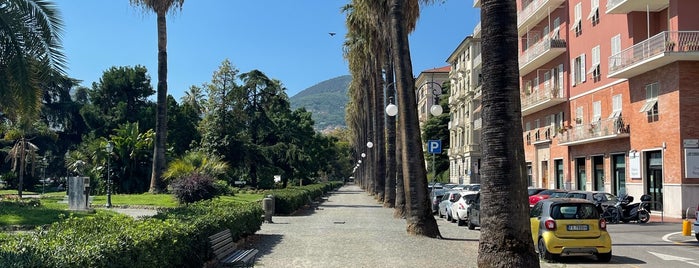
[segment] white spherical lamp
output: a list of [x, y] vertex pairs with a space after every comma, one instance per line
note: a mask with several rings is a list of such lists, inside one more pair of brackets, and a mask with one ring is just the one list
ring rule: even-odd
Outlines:
[[385, 109], [386, 114], [390, 116], [396, 116], [398, 111], [398, 109], [396, 105], [391, 103], [392, 104], [387, 105]]
[[443, 110], [441, 106], [439, 105], [432, 105], [432, 107], [430, 109], [430, 113], [434, 116], [438, 116], [442, 114]]

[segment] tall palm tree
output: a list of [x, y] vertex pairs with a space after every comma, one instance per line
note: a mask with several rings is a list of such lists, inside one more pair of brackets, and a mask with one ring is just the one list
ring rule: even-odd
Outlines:
[[54, 73], [64, 75], [64, 69], [66, 65], [66, 59], [62, 51], [61, 36], [63, 29], [63, 23], [57, 8], [51, 1], [41, 0], [5, 0], [0, 3], [2, 10], [0, 17], [0, 113], [11, 119], [22, 116], [29, 119], [37, 117], [40, 111], [42, 96], [43, 92], [39, 85], [47, 80]]
[[182, 8], [184, 0], [130, 0], [131, 4], [138, 7], [142, 7], [146, 11], [153, 11], [157, 17], [158, 74], [157, 95], [156, 122], [156, 135], [155, 139], [151, 179], [149, 192], [161, 192], [163, 188], [162, 181], [162, 175], [166, 167], [165, 151], [166, 147], [167, 121], [167, 28], [166, 17], [167, 13], [183, 9]]
[[407, 231], [410, 233], [430, 237], [441, 237], [436, 221], [432, 214], [429, 201], [424, 157], [422, 153], [422, 144], [419, 127], [416, 97], [414, 93], [415, 86], [413, 76], [408, 37], [409, 30], [414, 29], [419, 13], [419, 0], [404, 1], [400, 0], [388, 0], [388, 11], [390, 24], [392, 52], [396, 78], [397, 103], [399, 108], [398, 115], [399, 132], [402, 151], [402, 167], [404, 178], [406, 178], [405, 189]]
[[[521, 105], [519, 95], [518, 46], [516, 3], [512, 0], [489, 0], [482, 3], [481, 14], [483, 36], [482, 40], [483, 76], [485, 81], [483, 85], [482, 108], [483, 126], [482, 130], [483, 158], [481, 189], [481, 221], [489, 224], [482, 226], [479, 248], [478, 267], [539, 267], [539, 262], [534, 250], [529, 223], [525, 177], [525, 167], [521, 120]], [[509, 199], [513, 202], [502, 202]]]

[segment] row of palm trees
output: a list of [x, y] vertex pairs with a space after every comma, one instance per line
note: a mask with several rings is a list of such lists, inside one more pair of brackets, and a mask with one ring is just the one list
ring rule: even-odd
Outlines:
[[[347, 107], [346, 120], [354, 138], [353, 147], [357, 158], [364, 161], [355, 171], [358, 184], [388, 207], [394, 207], [394, 216], [406, 218], [408, 233], [441, 239], [435, 219], [430, 210], [424, 156], [422, 148], [408, 35], [413, 31], [420, 13], [420, 4], [433, 4], [432, 0], [353, 0], [342, 9], [346, 14], [347, 33], [343, 51], [353, 78], [349, 90], [350, 102]], [[516, 2], [512, 0], [481, 0], [483, 76], [486, 82], [483, 86], [482, 104], [484, 165], [481, 170], [482, 197], [481, 232], [478, 262], [479, 267], [539, 267], [530, 233], [526, 192], [524, 152], [522, 145], [517, 53]], [[384, 108], [387, 100], [399, 107], [397, 118], [385, 115]]]

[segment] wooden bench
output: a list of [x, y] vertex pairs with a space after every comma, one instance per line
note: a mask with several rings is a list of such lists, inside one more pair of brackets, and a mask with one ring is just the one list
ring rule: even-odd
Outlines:
[[209, 236], [211, 247], [217, 260], [219, 265], [225, 267], [253, 267], [258, 251], [257, 249], [238, 249], [232, 238], [229, 228], [213, 235]]

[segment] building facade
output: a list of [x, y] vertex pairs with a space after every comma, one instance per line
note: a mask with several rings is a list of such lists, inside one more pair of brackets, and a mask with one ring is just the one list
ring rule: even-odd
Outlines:
[[699, 102], [699, 81], [694, 80], [699, 72], [699, 22], [692, 13], [699, 9], [698, 0], [517, 0], [518, 9], [519, 59], [523, 124], [528, 179], [531, 186], [566, 189], [607, 191], [616, 194], [626, 193], [637, 198], [644, 194], [652, 195], [652, 209], [668, 216], [680, 216], [685, 209], [699, 203], [699, 127], [694, 123], [699, 121], [699, 113], [694, 110]]
[[432, 116], [431, 109], [434, 105], [439, 105], [439, 99], [443, 91], [443, 86], [444, 82], [449, 81], [449, 74], [451, 66], [446, 66], [438, 68], [430, 69], [422, 71], [417, 77], [415, 81], [416, 89], [416, 98], [418, 106], [418, 119], [420, 123], [420, 129], [422, 129], [423, 124]]
[[448, 154], [450, 166], [450, 182], [462, 184], [480, 183], [480, 167], [481, 161], [480, 138], [481, 119], [480, 114], [480, 103], [482, 78], [480, 74], [481, 66], [480, 43], [479, 39], [468, 35], [459, 45], [446, 61], [452, 66], [449, 75], [451, 89], [449, 98], [450, 118], [449, 126], [450, 142]]

